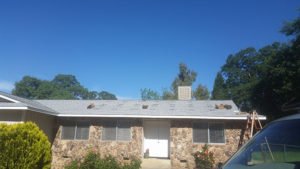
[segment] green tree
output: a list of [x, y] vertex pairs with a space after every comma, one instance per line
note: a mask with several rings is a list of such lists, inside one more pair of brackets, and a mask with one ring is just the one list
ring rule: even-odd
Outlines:
[[255, 87], [259, 82], [259, 79], [257, 75], [258, 71], [258, 63], [262, 63], [255, 49], [250, 47], [251, 48], [244, 49], [233, 55], [229, 55], [226, 61], [225, 65], [223, 65], [221, 69], [226, 78], [226, 87], [228, 90], [229, 95], [232, 99], [239, 107], [243, 111], [250, 111], [253, 107], [251, 98], [254, 91]]
[[162, 99], [165, 100], [176, 100], [177, 98], [175, 94], [173, 92], [169, 91], [165, 88], [166, 89], [163, 89]]
[[68, 75], [58, 74], [53, 80], [49, 81], [45, 80], [41, 80], [33, 77], [28, 76], [24, 76], [21, 81], [15, 83], [15, 87], [12, 92], [12, 94], [22, 97], [30, 99], [94, 99], [113, 100], [117, 99], [115, 95], [105, 91], [99, 92], [93, 91], [89, 91], [80, 84], [74, 75]]
[[175, 93], [177, 95], [178, 86], [191, 86], [196, 79], [197, 75], [197, 73], [195, 71], [191, 70], [188, 69], [186, 64], [181, 62], [180, 64], [179, 62], [179, 72], [177, 76], [174, 80], [171, 86], [172, 88], [173, 93]]
[[39, 86], [35, 91], [36, 91], [35, 94], [35, 98], [38, 99], [44, 99], [51, 98], [53, 97], [53, 93], [57, 90], [55, 86], [55, 85], [48, 81], [41, 81], [41, 84]]
[[[281, 32], [287, 36], [296, 36], [296, 38], [298, 38], [300, 34], [300, 17], [297, 17], [297, 18], [292, 21], [293, 22], [289, 22], [285, 21], [284, 24], [283, 28], [282, 26]], [[300, 7], [298, 10], [300, 11]]]
[[226, 100], [230, 99], [227, 88], [226, 87], [224, 79], [221, 72], [218, 72], [214, 82], [214, 85], [212, 93], [212, 98], [210, 99], [215, 100]]
[[102, 91], [98, 93], [98, 99], [103, 100], [117, 100], [117, 97], [113, 94], [110, 93], [106, 91]]
[[225, 88], [228, 89], [228, 94], [242, 110], [256, 109], [263, 114], [267, 115], [268, 119], [271, 120], [294, 113], [297, 111], [286, 110], [285, 106], [292, 103], [300, 103], [300, 22], [299, 17], [290, 23], [286, 22], [281, 31], [288, 36], [294, 36], [294, 39], [289, 42], [288, 44], [275, 42], [262, 48], [257, 51], [253, 48], [248, 48], [228, 57], [226, 64], [222, 68], [222, 73], [225, 78]]
[[197, 74], [195, 71], [191, 70], [188, 69], [186, 64], [181, 62], [180, 64], [179, 62], [179, 72], [177, 76], [175, 78], [171, 85], [171, 91], [164, 89], [162, 98], [164, 99], [162, 100], [174, 100], [178, 98], [178, 86], [191, 86], [196, 79], [197, 75]]
[[57, 89], [56, 91], [55, 89], [49, 98], [43, 98], [43, 99], [58, 100], [75, 100], [79, 98], [77, 98], [68, 91], [67, 90]]
[[58, 88], [65, 89], [76, 86], [80, 86], [80, 84], [77, 80], [75, 76], [73, 75], [57, 74], [59, 75], [56, 75], [54, 79], [51, 81], [54, 85], [58, 87]]
[[196, 89], [197, 90], [193, 91], [193, 97], [197, 100], [208, 100], [209, 98], [210, 93], [207, 87], [200, 84], [199, 84]]
[[37, 94], [37, 90], [40, 86], [42, 82], [42, 81], [36, 78], [28, 76], [24, 76], [22, 80], [18, 82], [15, 83], [15, 87], [12, 91], [12, 94], [22, 97], [31, 99], [35, 99]]
[[47, 136], [40, 130], [37, 125], [31, 122], [27, 122], [25, 123], [21, 123], [10, 125], [4, 123], [0, 124], [0, 168], [7, 169], [49, 169], [51, 160], [51, 145], [48, 140]]
[[[69, 75], [59, 74], [55, 76], [55, 77], [51, 82], [58, 88], [56, 89], [62, 90], [66, 90], [70, 92], [75, 98], [80, 99], [84, 99], [88, 93], [88, 89], [85, 88], [81, 85], [80, 84], [74, 75]], [[66, 96], [67, 98], [67, 95]]]
[[150, 89], [145, 88], [140, 90], [141, 94], [141, 99], [144, 100], [160, 100], [160, 96], [157, 92], [153, 91]]

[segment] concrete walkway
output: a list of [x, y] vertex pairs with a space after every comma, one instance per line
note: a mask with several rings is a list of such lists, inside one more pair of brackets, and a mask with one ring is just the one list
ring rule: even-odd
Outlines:
[[149, 158], [147, 159], [143, 159], [142, 164], [142, 169], [171, 169], [171, 164], [169, 159], [161, 159], [153, 158]]

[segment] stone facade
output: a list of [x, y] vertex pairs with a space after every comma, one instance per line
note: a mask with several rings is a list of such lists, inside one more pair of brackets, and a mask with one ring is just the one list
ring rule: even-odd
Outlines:
[[[61, 131], [62, 130], [61, 121], [68, 120], [77, 120], [75, 117], [70, 119], [59, 119], [58, 124], [59, 127], [52, 146], [52, 162], [51, 169], [60, 169], [62, 168], [71, 161], [78, 159], [84, 155], [90, 150], [96, 149], [102, 155], [107, 155], [109, 154], [115, 157], [120, 161], [123, 161], [131, 156], [134, 156], [141, 159], [143, 158], [143, 119], [127, 119], [131, 121], [131, 141], [126, 142], [114, 141], [101, 141], [102, 131], [102, 122], [107, 119], [95, 118], [79, 119], [88, 121], [91, 123], [90, 130], [90, 136], [89, 140], [64, 140], [60, 139]], [[170, 120], [170, 158], [172, 167], [177, 169], [186, 168], [191, 169], [195, 168], [194, 158], [191, 154], [202, 149], [203, 144], [193, 143], [192, 127], [194, 121], [213, 122], [221, 122], [225, 124], [225, 132], [226, 144], [209, 144], [209, 149], [215, 151], [216, 163], [221, 162], [225, 162], [238, 148], [242, 133], [242, 128], [244, 128], [244, 121], [219, 121], [197, 120], [181, 120]]]
[[[170, 139], [170, 156], [171, 164], [173, 168], [186, 168], [191, 169], [195, 168], [194, 156], [191, 154], [202, 149], [203, 144], [193, 143], [193, 139], [192, 130], [194, 120], [171, 120]], [[226, 144], [208, 144], [210, 150], [214, 150], [216, 159], [216, 165], [220, 162], [225, 162], [231, 155], [237, 151], [239, 145], [238, 145], [242, 135], [242, 129], [244, 124], [243, 121], [208, 121], [211, 122], [224, 122], [225, 126], [225, 134]], [[201, 121], [200, 119], [196, 122]], [[207, 120], [203, 122], [208, 122]]]
[[[132, 156], [142, 159], [142, 150], [143, 134], [142, 121], [138, 119], [130, 119], [131, 125], [131, 141], [126, 142], [126, 141], [122, 142], [118, 141], [102, 141], [101, 139], [102, 131], [102, 127], [101, 123], [104, 119], [97, 119], [93, 118], [90, 128], [90, 135], [89, 140], [64, 140], [60, 139], [61, 131], [63, 126], [60, 126], [57, 133], [51, 149], [52, 149], [52, 160], [51, 169], [62, 169], [67, 164], [71, 161], [78, 159], [84, 155], [90, 150], [97, 150], [102, 155], [107, 155], [109, 154], [117, 158], [117, 160], [122, 161], [127, 159]], [[90, 121], [92, 119], [85, 119]], [[73, 120], [78, 120], [76, 119], [70, 119]], [[84, 120], [83, 118], [79, 120]], [[63, 121], [64, 119], [59, 120]]]

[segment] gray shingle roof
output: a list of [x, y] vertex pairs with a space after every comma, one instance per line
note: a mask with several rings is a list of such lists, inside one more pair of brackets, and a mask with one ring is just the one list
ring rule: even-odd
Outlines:
[[[47, 106], [60, 113], [61, 116], [87, 116], [108, 115], [139, 116], [156, 116], [154, 117], [168, 116], [172, 117], [173, 116], [190, 116], [194, 117], [198, 116], [219, 117], [236, 117], [247, 116], [245, 115], [238, 115], [239, 110], [235, 104], [230, 100], [208, 101], [161, 101], [153, 101], [131, 100], [38, 100], [36, 101]], [[216, 109], [214, 105], [219, 105], [222, 104], [227, 104], [232, 106], [232, 108], [228, 110], [226, 109]], [[94, 107], [90, 109], [86, 108], [93, 103]], [[148, 107], [145, 109], [143, 108]]]
[[[164, 100], [151, 100], [147, 101], [137, 100], [29, 100], [9, 94], [0, 91], [0, 95], [16, 100], [19, 103], [7, 102], [0, 102], [0, 107], [10, 107], [14, 108], [21, 107], [28, 107], [29, 109], [57, 116], [74, 117], [123, 117], [168, 118], [201, 118], [232, 119], [246, 119], [247, 114], [240, 114], [236, 105], [230, 100], [217, 100], [197, 101], [193, 100], [187, 101], [172, 100], [168, 101]], [[226, 104], [231, 106], [231, 109], [216, 109], [216, 106], [221, 104]], [[87, 107], [93, 103], [93, 108], [89, 108]], [[264, 118], [264, 116], [259, 116]]]

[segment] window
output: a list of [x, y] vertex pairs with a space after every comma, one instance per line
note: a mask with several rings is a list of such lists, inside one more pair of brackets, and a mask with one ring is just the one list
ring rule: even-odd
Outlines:
[[249, 141], [230, 158], [223, 167], [226, 169], [231, 169], [235, 168], [244, 169], [254, 169], [252, 168], [261, 169], [273, 169], [277, 168], [286, 169], [294, 169], [299, 168], [300, 160], [300, 136], [299, 132], [300, 124], [300, 119], [298, 119], [298, 116], [290, 116], [290, 119], [276, 121], [269, 124], [254, 137]]
[[225, 137], [224, 128], [224, 124], [222, 123], [208, 123], [198, 122], [193, 124], [193, 142], [196, 143], [225, 143]]
[[102, 136], [102, 140], [107, 141], [130, 141], [131, 139], [131, 128], [130, 123], [131, 122], [122, 120], [119, 120], [115, 121], [105, 121], [103, 124]]
[[66, 140], [88, 140], [89, 138], [89, 124], [85, 122], [64, 122], [62, 129], [61, 138], [61, 139]]

